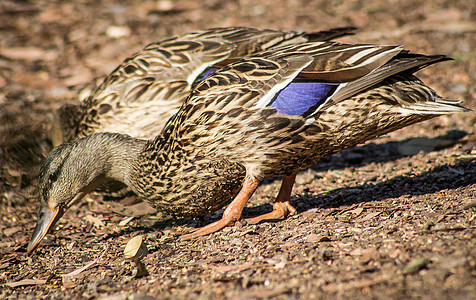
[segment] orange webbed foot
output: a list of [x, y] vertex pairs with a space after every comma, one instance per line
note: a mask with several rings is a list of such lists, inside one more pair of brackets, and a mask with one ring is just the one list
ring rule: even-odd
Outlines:
[[262, 221], [273, 220], [277, 220], [284, 219], [286, 216], [296, 214], [297, 210], [290, 204], [290, 197], [295, 180], [296, 174], [293, 174], [289, 176], [283, 176], [282, 184], [279, 192], [275, 202], [273, 206], [273, 211], [253, 218], [246, 219], [246, 222], [250, 224], [254, 224], [258, 223]]
[[186, 234], [181, 236], [182, 239], [187, 240], [212, 233], [217, 231], [227, 226], [233, 222], [238, 221], [241, 217], [242, 211], [247, 202], [250, 198], [258, 186], [260, 182], [260, 180], [248, 177], [246, 177], [243, 183], [243, 185], [240, 191], [233, 201], [229, 204], [225, 211], [221, 220], [215, 222], [198, 229], [190, 234]]

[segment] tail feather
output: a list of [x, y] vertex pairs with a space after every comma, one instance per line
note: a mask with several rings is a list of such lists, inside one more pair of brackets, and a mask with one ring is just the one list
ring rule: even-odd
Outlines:
[[441, 115], [454, 113], [459, 112], [466, 112], [471, 110], [464, 107], [460, 105], [460, 101], [456, 100], [450, 100], [442, 98], [437, 98], [434, 102], [430, 101], [420, 102], [416, 102], [406, 106], [402, 106], [398, 109], [403, 113], [412, 114]]
[[435, 55], [429, 56], [409, 53], [408, 51], [404, 50], [395, 56], [391, 61], [367, 75], [347, 84], [347, 85], [332, 97], [334, 102], [337, 102], [343, 99], [350, 97], [358, 92], [370, 87], [379, 82], [393, 75], [403, 72], [406, 74], [411, 74], [432, 64], [452, 59], [443, 55]]

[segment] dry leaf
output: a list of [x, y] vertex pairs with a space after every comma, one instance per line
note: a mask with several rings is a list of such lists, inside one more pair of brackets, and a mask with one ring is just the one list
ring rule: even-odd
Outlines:
[[367, 221], [381, 214], [383, 212], [371, 212], [361, 219], [359, 220], [362, 222]]
[[144, 243], [143, 242], [142, 236], [137, 236], [133, 238], [132, 238], [127, 244], [124, 250], [124, 256], [129, 259], [134, 258], [139, 258], [139, 259], [145, 256], [148, 252], [146, 247]]
[[359, 247], [349, 252], [350, 255], [353, 256], [360, 256], [363, 260], [376, 259], [380, 256], [379, 255], [378, 251], [374, 248], [366, 248], [366, 249]]
[[67, 277], [63, 277], [63, 283], [62, 281], [63, 287], [64, 288], [66, 289], [75, 287], [78, 285], [75, 282]]
[[87, 269], [96, 263], [96, 260], [94, 260], [87, 263], [87, 264], [82, 267], [79, 268], [69, 273], [61, 275], [63, 277], [73, 277], [79, 275], [79, 274]]
[[358, 207], [358, 208], [351, 210], [350, 212], [354, 214], [355, 216], [353, 217], [356, 217], [360, 215], [363, 211], [363, 208], [362, 207]]
[[309, 235], [305, 237], [306, 242], [308, 242], [312, 243], [318, 241], [319, 237], [319, 235], [315, 234], [309, 234]]
[[134, 216], [132, 216], [130, 217], [124, 218], [124, 219], [120, 221], [118, 225], [120, 226], [124, 226], [128, 224], [130, 221], [134, 219]]
[[45, 284], [47, 280], [35, 279], [25, 279], [15, 282], [11, 282], [5, 284], [8, 286], [13, 287], [29, 285], [40, 285]]
[[357, 208], [350, 210], [344, 212], [344, 214], [353, 214], [353, 216], [351, 217], [355, 218], [359, 216], [363, 211], [364, 209], [361, 207], [357, 207]]

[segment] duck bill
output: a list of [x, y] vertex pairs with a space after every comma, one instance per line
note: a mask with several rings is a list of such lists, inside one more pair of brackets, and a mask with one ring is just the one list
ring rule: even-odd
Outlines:
[[60, 219], [64, 212], [65, 211], [59, 206], [55, 208], [41, 207], [39, 215], [38, 220], [30, 240], [27, 248], [27, 252], [30, 253], [35, 250], [41, 241], [49, 231], [53, 229], [56, 222]]

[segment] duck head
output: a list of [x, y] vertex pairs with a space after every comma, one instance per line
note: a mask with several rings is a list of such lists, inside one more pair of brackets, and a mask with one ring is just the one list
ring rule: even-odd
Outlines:
[[74, 141], [59, 145], [50, 152], [43, 163], [39, 173], [38, 184], [38, 194], [40, 205], [37, 223], [26, 250], [30, 253], [34, 251], [46, 234], [54, 229], [55, 224], [72, 205], [80, 200], [86, 195], [108, 181], [118, 181], [128, 185], [130, 168], [145, 142], [126, 135], [105, 133], [88, 136]]

